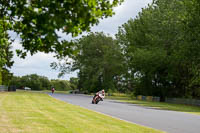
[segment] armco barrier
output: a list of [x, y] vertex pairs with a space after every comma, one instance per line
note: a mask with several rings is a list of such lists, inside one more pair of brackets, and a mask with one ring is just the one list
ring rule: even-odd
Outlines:
[[[174, 98], [167, 98], [166, 97], [165, 102], [170, 103], [180, 104], [184, 104], [191, 105], [200, 106], [200, 100], [192, 99], [188, 99]], [[137, 96], [137, 100], [150, 101], [160, 102], [160, 97], [149, 96], [145, 96], [139, 95]]]
[[0, 91], [8, 91], [8, 87], [3, 85], [0, 85]]
[[146, 99], [148, 101], [153, 101], [153, 96], [147, 96]]
[[8, 91], [16, 91], [17, 87], [16, 89], [16, 86], [12, 85], [8, 87]]
[[159, 102], [160, 101], [160, 97], [146, 96], [138, 95], [137, 98], [137, 100], [150, 101], [154, 101]]
[[166, 98], [166, 102], [169, 103], [181, 104], [185, 104], [192, 105], [200, 106], [200, 100], [192, 99], [188, 99], [174, 98]]
[[153, 101], [160, 102], [160, 97], [153, 97]]
[[137, 98], [137, 100], [142, 100], [142, 95], [138, 95]]
[[145, 101], [146, 101], [146, 96], [142, 96], [142, 100]]

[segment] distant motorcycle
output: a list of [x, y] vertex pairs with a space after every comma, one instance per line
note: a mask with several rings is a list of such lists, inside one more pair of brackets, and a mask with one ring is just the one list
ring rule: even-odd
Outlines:
[[52, 91], [52, 95], [53, 94], [55, 90], [54, 86], [51, 91]]
[[92, 104], [98, 104], [100, 102], [98, 101], [103, 101], [103, 99], [100, 95], [96, 95], [93, 97]]

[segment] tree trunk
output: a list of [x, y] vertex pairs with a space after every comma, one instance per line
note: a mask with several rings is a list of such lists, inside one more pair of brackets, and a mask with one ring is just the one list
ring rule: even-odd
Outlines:
[[0, 67], [0, 85], [2, 85], [2, 69]]

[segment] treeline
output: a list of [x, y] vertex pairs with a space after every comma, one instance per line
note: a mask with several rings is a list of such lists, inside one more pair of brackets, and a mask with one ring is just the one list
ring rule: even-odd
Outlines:
[[9, 80], [12, 76], [12, 73], [9, 72], [9, 70], [12, 66], [14, 62], [12, 59], [13, 55], [13, 53], [11, 49], [12, 48], [11, 43], [10, 38], [7, 32], [2, 29], [6, 28], [4, 27], [4, 23], [1, 21], [1, 17], [0, 20], [0, 85], [7, 85], [9, 84]]
[[28, 75], [20, 77], [14, 76], [10, 82], [10, 86], [14, 86], [18, 89], [24, 89], [24, 87], [28, 87], [32, 89], [33, 90], [51, 90], [52, 86], [53, 87], [57, 90], [63, 91], [75, 89], [77, 88], [77, 84], [76, 80], [78, 79], [74, 78], [71, 78], [70, 81], [66, 80], [60, 80], [56, 79], [54, 80], [50, 80], [46, 77], [44, 76], [40, 76], [36, 74], [30, 74], [32, 75]]
[[[78, 85], [78, 89], [90, 92], [94, 92], [101, 89], [108, 91], [130, 92], [136, 95], [146, 95], [159, 96], [163, 102], [167, 96], [168, 97], [200, 98], [200, 19], [200, 2], [197, 0], [154, 0], [153, 3], [144, 8], [135, 19], [131, 19], [120, 27], [119, 28], [118, 32], [114, 38], [103, 33], [91, 33], [79, 39], [74, 41], [75, 45], [74, 50], [76, 53], [72, 57], [74, 61], [71, 66], [70, 70], [73, 71], [78, 70], [78, 76], [79, 80]], [[68, 67], [61, 66], [61, 68], [66, 69]]]
[[[115, 1], [106, 0], [100, 1], [96, 0], [92, 0], [82, 1], [84, 0], [69, 1], [51, 0], [47, 2], [42, 1], [38, 0], [23, 0], [19, 2], [19, 0], [1, 0], [0, 3], [0, 68], [0, 85], [9, 85], [9, 80], [11, 79], [12, 75], [9, 70], [13, 64], [12, 58], [13, 56], [13, 50], [11, 47], [15, 45], [15, 40], [20, 40], [18, 44], [21, 45], [16, 50], [16, 54], [21, 58], [25, 58], [28, 54], [32, 55], [39, 52], [50, 53], [54, 53], [57, 58], [64, 56], [69, 56], [74, 53], [72, 47], [70, 46], [74, 45], [65, 38], [60, 39], [61, 37], [60, 32], [71, 35], [74, 37], [79, 35], [83, 32], [89, 31], [92, 26], [98, 24], [100, 20], [104, 18], [111, 17], [114, 13], [114, 8], [120, 5], [124, 0], [113, 0]], [[16, 37], [11, 35], [16, 34]]]
[[[52, 66], [55, 68], [60, 65], [61, 75], [69, 71], [78, 71], [78, 79], [74, 79], [75, 84], [72, 84], [67, 81], [57, 80], [48, 80], [48, 78], [40, 76], [34, 74], [21, 77], [13, 77], [11, 83], [8, 82], [12, 75], [8, 72], [13, 63], [12, 60], [11, 43], [7, 31], [11, 28], [8, 20], [14, 20], [16, 19], [4, 18], [0, 23], [0, 84], [15, 85], [18, 87], [26, 86], [36, 90], [49, 89], [53, 86], [58, 90], [66, 90], [74, 87], [79, 89], [84, 92], [95, 92], [101, 89], [105, 89], [107, 93], [115, 91], [131, 93], [135, 95], [146, 95], [159, 96], [163, 102], [166, 97], [195, 98], [200, 98], [200, 11], [200, 0], [153, 0], [153, 3], [149, 5], [141, 11], [135, 19], [131, 19], [120, 27], [114, 38], [104, 33], [91, 33], [69, 43], [65, 42], [60, 46], [57, 35], [53, 32], [47, 32], [53, 35], [44, 36], [48, 30], [39, 36], [38, 35], [33, 37], [25, 34], [21, 36], [25, 48], [33, 54], [38, 51], [52, 52], [56, 49], [59, 54], [55, 57], [62, 59], [67, 56], [73, 59], [73, 62], [65, 62], [64, 64], [53, 64]], [[25, 58], [26, 54], [18, 50], [18, 54]], [[15, 8], [5, 8], [5, 14], [11, 14], [6, 9], [13, 9], [13, 13]], [[20, 27], [16, 26], [18, 34], [20, 30], [27, 31]], [[35, 28], [41, 31], [40, 26], [27, 29], [30, 31]], [[57, 42], [52, 45], [40, 45], [43, 44], [50, 44], [50, 42]], [[46, 40], [41, 41], [41, 37], [47, 37]], [[35, 42], [39, 42], [37, 48]], [[16, 5], [11, 3], [11, 6]], [[42, 28], [49, 28], [47, 26]], [[71, 63], [70, 68], [68, 65]], [[82, 28], [86, 30], [88, 28]], [[18, 14], [23, 16], [23, 14]], [[56, 21], [57, 19], [52, 19]], [[58, 29], [54, 27], [53, 29]]]
[[129, 69], [128, 70], [132, 80], [132, 83], [135, 87], [135, 94], [159, 96], [163, 102], [167, 96], [168, 97], [200, 98], [200, 35], [200, 0], [190, 0], [192, 1], [184, 0], [154, 0], [152, 4], [150, 5], [139, 14], [136, 19], [130, 20], [119, 28], [119, 31], [116, 37], [120, 44], [122, 45], [124, 54]]

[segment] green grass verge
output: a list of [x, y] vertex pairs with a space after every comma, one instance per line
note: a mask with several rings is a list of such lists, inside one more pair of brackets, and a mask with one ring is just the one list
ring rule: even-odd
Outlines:
[[[138, 106], [142, 106], [151, 107], [156, 109], [167, 110], [176, 111], [189, 113], [193, 114], [200, 115], [200, 107], [196, 106], [187, 105], [181, 104], [165, 103], [161, 102], [151, 102], [147, 101], [135, 100], [129, 100], [125, 99], [127, 100], [120, 99], [121, 102], [125, 102], [140, 105]], [[114, 99], [114, 98], [115, 97], [111, 98]]]
[[150, 107], [153, 108], [157, 109], [166, 110], [176, 111], [189, 113], [193, 114], [200, 115], [200, 107], [198, 106], [187, 105], [181, 104], [166, 103], [162, 102], [154, 102], [138, 100], [132, 99], [130, 95], [119, 93], [115, 93], [110, 96], [106, 96], [107, 99], [120, 100], [118, 101], [125, 102], [139, 105], [140, 106]]
[[105, 98], [107, 99], [120, 100], [132, 100], [130, 95], [122, 93], [113, 93], [109, 95], [109, 93], [108, 95], [107, 93]]
[[156, 130], [149, 128], [133, 124], [107, 116], [73, 105], [57, 100], [51, 97], [46, 94], [41, 93], [25, 92], [19, 91], [21, 92], [9, 92], [11, 93], [6, 92], [0, 93], [0, 129], [1, 133], [92, 133], [96, 132], [107, 133], [160, 133], [161, 131]]
[[[55, 90], [55, 93], [68, 94], [71, 92], [69, 91], [61, 91]], [[43, 90], [39, 92], [49, 92], [47, 93], [51, 92], [50, 93], [53, 91], [49, 90]]]

